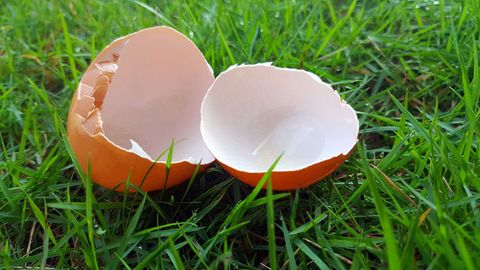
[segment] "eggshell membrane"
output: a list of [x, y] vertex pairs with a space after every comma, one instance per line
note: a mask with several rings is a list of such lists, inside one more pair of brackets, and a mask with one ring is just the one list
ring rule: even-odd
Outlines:
[[[199, 164], [202, 172], [215, 160], [204, 144], [198, 127], [200, 119], [199, 111], [201, 102], [206, 91], [214, 79], [213, 72], [198, 48], [184, 35], [169, 27], [153, 27], [126, 36], [114, 41], [100, 53], [86, 71], [73, 97], [68, 118], [67, 130], [70, 143], [84, 172], [90, 170], [93, 181], [106, 188], [124, 191], [127, 179], [145, 191], [152, 191], [177, 185], [190, 178]], [[175, 142], [173, 156], [167, 182], [166, 153], [173, 139]], [[155, 162], [162, 152], [164, 154]], [[130, 187], [129, 192], [136, 190]]]
[[354, 110], [340, 98], [330, 85], [323, 82], [315, 74], [301, 70], [274, 67], [265, 62], [265, 64], [233, 66], [218, 76], [205, 97], [201, 109], [201, 132], [207, 147], [224, 169], [240, 180], [254, 187], [279, 156], [283, 155], [272, 173], [272, 189], [277, 190], [289, 190], [306, 187], [322, 179], [341, 165], [351, 153], [357, 141], [359, 126], [358, 119]]

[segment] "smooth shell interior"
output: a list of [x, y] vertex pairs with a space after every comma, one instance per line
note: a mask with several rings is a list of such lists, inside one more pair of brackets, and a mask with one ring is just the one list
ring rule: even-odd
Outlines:
[[339, 97], [338, 93], [312, 73], [299, 70], [273, 67], [268, 64], [234, 66], [219, 75], [205, 97], [201, 108], [202, 116], [201, 129], [204, 140], [212, 154], [221, 162], [240, 171], [251, 172], [265, 172], [282, 153], [284, 154], [274, 171], [294, 171], [349, 152], [357, 141], [359, 125], [355, 111]]
[[[89, 69], [82, 79], [78, 93], [79, 113], [86, 117], [83, 127], [93, 136], [98, 135], [104, 136], [116, 146], [137, 154], [141, 157], [154, 160], [163, 152], [168, 149], [173, 139], [175, 143], [172, 162], [211, 163], [214, 159], [204, 144], [199, 130], [201, 102], [207, 90], [214, 80], [212, 70], [197, 47], [182, 34], [171, 28], [165, 27], [153, 27], [130, 35], [114, 42], [106, 49], [111, 51], [104, 62], [100, 58]], [[168, 157], [165, 153], [158, 161], [165, 162]], [[82, 102], [90, 104], [83, 106]]]

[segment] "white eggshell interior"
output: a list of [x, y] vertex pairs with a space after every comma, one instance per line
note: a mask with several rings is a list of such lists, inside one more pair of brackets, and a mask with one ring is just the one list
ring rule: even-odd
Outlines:
[[342, 154], [347, 154], [354, 146], [357, 140], [359, 125], [355, 111], [339, 97], [338, 93], [312, 73], [300, 70], [280, 68], [266, 64], [234, 66], [219, 75], [205, 97], [201, 109], [202, 116], [201, 129], [204, 141], [213, 155], [221, 162], [237, 170], [248, 172], [265, 172], [283, 152], [283, 156], [274, 171], [291, 171], [298, 170]]
[[[210, 67], [201, 53], [195, 45], [183, 35], [175, 30], [167, 27], [157, 27], [141, 31], [130, 35], [117, 51], [118, 61], [114, 64], [105, 62], [95, 67], [100, 70], [113, 73], [112, 78], [105, 95], [101, 109], [102, 128], [105, 136], [116, 145], [142, 157], [154, 160], [159, 157], [161, 153], [169, 149], [170, 145], [174, 139], [173, 162], [186, 161], [203, 164], [213, 162], [213, 158], [202, 139], [199, 128], [201, 103], [206, 92], [213, 82], [214, 78]], [[158, 161], [164, 161], [168, 158], [166, 153]]]

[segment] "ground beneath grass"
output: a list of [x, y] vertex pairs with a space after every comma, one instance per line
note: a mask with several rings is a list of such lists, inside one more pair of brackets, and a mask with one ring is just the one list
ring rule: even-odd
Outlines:
[[[480, 2], [476, 0], [453, 1], [441, 0], [340, 1], [329, 0], [307, 1], [119, 1], [81, 1], [3, 0], [0, 9], [0, 268], [47, 268], [246, 269], [271, 268], [294, 269], [378, 269], [478, 269], [475, 262], [480, 255], [480, 153], [478, 149], [480, 118], [479, 98], [480, 94], [479, 50], [480, 42]], [[64, 130], [70, 99], [83, 72], [98, 52], [115, 38], [153, 25], [169, 25], [186, 34], [198, 45], [217, 74], [235, 63], [273, 62], [277, 66], [307, 69], [332, 84], [358, 112], [361, 125], [358, 147], [345, 164], [323, 181], [304, 190], [269, 194], [244, 185], [215, 165], [191, 182], [166, 191], [146, 194], [119, 194], [101, 188], [78, 176], [66, 148]]]

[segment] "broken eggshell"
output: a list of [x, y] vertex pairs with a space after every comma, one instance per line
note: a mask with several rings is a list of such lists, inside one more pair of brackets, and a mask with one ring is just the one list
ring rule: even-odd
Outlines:
[[[90, 171], [93, 181], [106, 188], [123, 191], [127, 180], [145, 191], [158, 190], [176, 185], [190, 178], [199, 164], [201, 172], [215, 160], [207, 149], [202, 139], [199, 128], [200, 116], [199, 111], [202, 100], [207, 90], [214, 80], [213, 72], [198, 48], [184, 35], [169, 27], [153, 27], [129, 35], [116, 40], [104, 49], [87, 69], [73, 97], [68, 119], [68, 135], [71, 145], [84, 172]], [[174, 141], [173, 155], [167, 183], [166, 165], [167, 153], [173, 139]]]
[[207, 147], [224, 169], [240, 180], [254, 187], [279, 156], [282, 155], [272, 174], [272, 189], [277, 190], [289, 190], [306, 187], [322, 179], [336, 169], [347, 159], [356, 143], [359, 129], [359, 123], [355, 111], [341, 99], [338, 93], [312, 73], [301, 70], [274, 67], [268, 64], [234, 66], [219, 75], [205, 96], [201, 109], [201, 132]]

